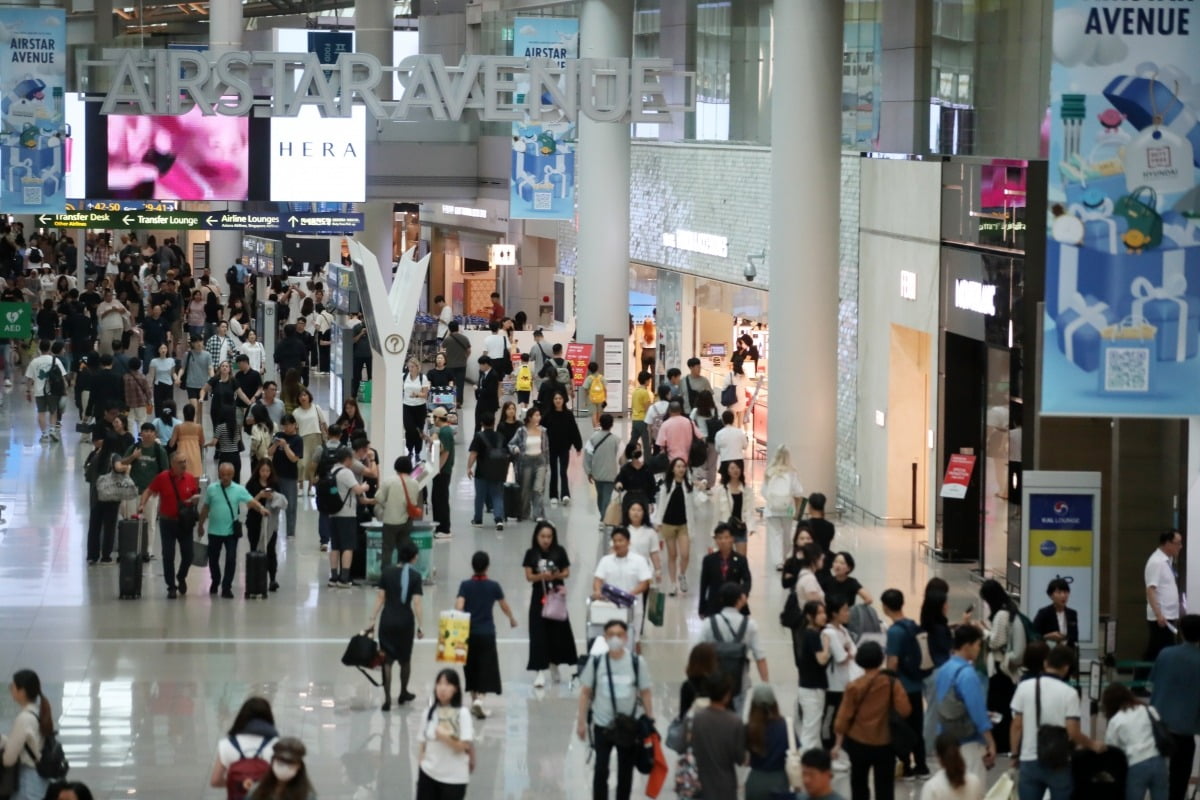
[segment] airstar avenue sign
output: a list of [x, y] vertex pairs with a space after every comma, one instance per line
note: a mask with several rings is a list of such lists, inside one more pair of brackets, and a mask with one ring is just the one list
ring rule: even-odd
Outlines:
[[[102, 60], [82, 60], [78, 85], [86, 88], [105, 82], [109, 87], [103, 97], [89, 94], [88, 100], [102, 103], [102, 114], [181, 115], [198, 106], [203, 114], [297, 116], [303, 106], [317, 106], [325, 117], [350, 117], [353, 105], [361, 104], [377, 119], [405, 120], [416, 111], [438, 120], [459, 120], [467, 109], [475, 110], [484, 121], [515, 122], [567, 119], [573, 121], [581, 114], [598, 122], [662, 122], [669, 112], [694, 110], [695, 73], [677, 71], [669, 59], [569, 59], [562, 61], [516, 57], [466, 55], [457, 66], [447, 65], [439, 55], [411, 55], [393, 67], [384, 67], [376, 57], [360, 53], [342, 53], [335, 64], [321, 64], [316, 54], [235, 51], [218, 54], [205, 51], [165, 50], [107, 50]], [[381, 81], [392, 82], [389, 73], [398, 73], [404, 90], [399, 100], [382, 100], [376, 91]], [[682, 104], [667, 102], [664, 82], [681, 87]], [[256, 97], [251, 80], [262, 86], [269, 77], [270, 96]]]

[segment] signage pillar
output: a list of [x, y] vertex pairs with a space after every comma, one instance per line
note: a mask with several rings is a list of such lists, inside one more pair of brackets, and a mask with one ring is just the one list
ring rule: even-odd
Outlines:
[[[592, 343], [599, 336], [625, 340], [628, 335], [629, 254], [630, 129], [628, 124], [601, 123], [580, 114], [578, 162], [580, 187], [578, 195], [578, 262], [576, 278], [576, 340]], [[584, 0], [580, 23], [580, 58], [630, 57], [632, 48], [632, 0]]]
[[[241, 49], [244, 22], [241, 3], [210, 3], [210, 50], [216, 54]], [[241, 258], [241, 233], [236, 231], [224, 232], [213, 231], [209, 235], [208, 265], [211, 271], [211, 277], [223, 290], [228, 299], [228, 287], [225, 281], [225, 270]], [[231, 202], [225, 207], [230, 211], [239, 211], [242, 207], [240, 203]]]
[[[394, 3], [375, 0], [356, 0], [354, 5], [355, 19], [355, 52], [376, 56], [384, 65], [393, 63]], [[391, 100], [393, 95], [393, 81], [389, 78], [382, 81], [376, 90], [381, 100]]]
[[[794, 83], [775, 85], [772, 102], [771, 196], [769, 312], [771, 351], [768, 382], [772, 399], [786, 398], [786, 412], [768, 415], [768, 457], [785, 444], [806, 492], [820, 491], [832, 497], [836, 494], [837, 365], [840, 186], [840, 96], [842, 79], [843, 3], [776, 3], [775, 8], [775, 41], [789, 44], [773, 49], [774, 75], [799, 76]], [[797, 313], [797, 299], [803, 298], [804, 313]], [[788, 147], [786, 142], [805, 142], [805, 147]]]

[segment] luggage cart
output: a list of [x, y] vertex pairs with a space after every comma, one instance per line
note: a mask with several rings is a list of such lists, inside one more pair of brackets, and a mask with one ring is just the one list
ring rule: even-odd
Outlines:
[[603, 636], [605, 625], [614, 620], [620, 620], [626, 624], [629, 632], [629, 646], [633, 648], [635, 633], [632, 621], [635, 607], [621, 607], [607, 600], [596, 600], [589, 597], [585, 611], [585, 652], [581, 655], [577, 664], [577, 669], [571, 680], [572, 685], [578, 682], [590, 658], [608, 652]]

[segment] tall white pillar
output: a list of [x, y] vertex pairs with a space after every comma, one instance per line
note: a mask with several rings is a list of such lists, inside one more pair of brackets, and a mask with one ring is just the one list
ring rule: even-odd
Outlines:
[[[214, 56], [224, 52], [241, 49], [244, 22], [241, 2], [217, 2], [210, 4], [209, 47]], [[221, 287], [227, 299], [229, 291], [225, 281], [225, 271], [241, 257], [241, 233], [236, 231], [212, 231], [209, 235], [208, 264], [213, 281]], [[227, 206], [230, 211], [240, 210], [242, 204], [230, 202]]]
[[[383, 65], [391, 65], [393, 60], [394, 26], [394, 2], [381, 2], [381, 0], [355, 0], [355, 52], [376, 56]], [[376, 90], [381, 100], [390, 100], [393, 96], [391, 75], [387, 75], [379, 84]]]
[[[581, 114], [579, 118], [578, 260], [576, 280], [577, 340], [589, 344], [599, 335], [624, 339], [628, 337], [630, 134], [629, 124], [596, 122]], [[584, 0], [580, 23], [580, 58], [630, 58], [632, 50], [632, 0]]]
[[791, 0], [774, 4], [774, 41], [788, 44], [773, 49], [772, 152], [769, 305], [770, 346], [769, 381], [772, 406], [768, 424], [768, 440], [771, 453], [780, 445], [788, 446], [806, 492], [821, 491], [832, 499], [836, 493], [836, 447], [840, 160], [840, 95], [842, 80], [843, 3], [824, 0]]

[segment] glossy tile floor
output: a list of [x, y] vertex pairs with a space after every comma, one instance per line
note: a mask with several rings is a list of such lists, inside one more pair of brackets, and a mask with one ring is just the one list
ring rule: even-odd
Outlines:
[[[33, 411], [20, 391], [9, 391], [0, 415], [0, 503], [6, 506], [0, 526], [0, 676], [26, 666], [39, 672], [58, 718], [74, 779], [87, 781], [99, 798], [197, 798], [222, 796], [206, 786], [217, 742], [247, 695], [260, 694], [272, 702], [280, 732], [306, 741], [310, 772], [321, 798], [409, 798], [413, 792], [419, 718], [437, 668], [429, 640], [416, 643], [413, 686], [420, 699], [410, 707], [380, 713], [381, 693], [339, 660], [348, 637], [366, 624], [375, 591], [328, 589], [326, 556], [318, 551], [315, 510], [302, 510], [296, 539], [281, 543], [280, 591], [265, 601], [224, 600], [207, 595], [207, 573], [194, 573], [186, 599], [167, 601], [159, 560], [148, 567], [141, 601], [118, 601], [116, 567], [85, 567], [87, 491], [81, 475], [85, 446], [71, 433], [59, 444], [40, 444]], [[505, 693], [487, 703], [495, 714], [479, 727], [478, 762], [468, 798], [574, 798], [589, 795], [590, 776], [585, 747], [573, 736], [577, 694], [569, 686], [552, 684], [537, 692], [524, 668], [527, 652], [526, 631], [503, 626], [499, 646]], [[452, 500], [455, 538], [435, 545], [436, 586], [426, 588], [426, 630], [435, 629], [435, 611], [451, 607], [459, 580], [468, 577], [471, 552], [485, 548], [492, 556], [491, 576], [503, 584], [519, 620], [524, 620], [530, 593], [519, 566], [531, 535], [531, 524], [512, 524], [504, 533], [468, 527], [473, 490], [465, 475], [465, 446], [461, 444]], [[893, 586], [914, 597], [931, 574], [942, 574], [954, 585], [953, 609], [962, 609], [973, 591], [963, 568], [925, 563], [910, 531], [840, 524], [836, 547], [858, 555], [857, 576], [875, 596]], [[669, 600], [664, 627], [647, 631], [644, 649], [654, 676], [655, 714], [662, 723], [674, 715], [687, 652], [700, 633], [693, 594]], [[570, 470], [574, 504], [549, 510], [574, 563], [569, 599], [577, 636], [583, 639], [582, 612], [592, 570], [603, 549], [594, 501], [577, 457]], [[775, 572], [765, 565], [762, 533], [749, 543], [755, 581], [751, 602], [764, 633], [772, 677], [782, 704], [794, 705], [796, 678], [788, 639], [776, 620], [784, 597]], [[15, 709], [3, 691], [0, 726], [7, 731]], [[702, 552], [708, 538], [693, 534], [693, 547]], [[897, 786], [904, 799], [919, 785]], [[698, 556], [689, 573], [698, 584]], [[755, 487], [763, 463], [754, 462]], [[64, 428], [74, 429], [73, 410]], [[702, 524], [710, 530], [712, 510]]]

